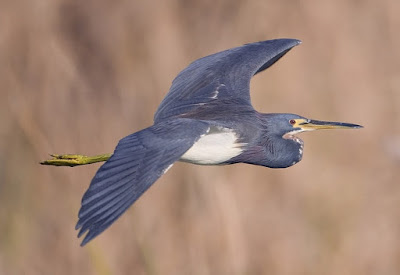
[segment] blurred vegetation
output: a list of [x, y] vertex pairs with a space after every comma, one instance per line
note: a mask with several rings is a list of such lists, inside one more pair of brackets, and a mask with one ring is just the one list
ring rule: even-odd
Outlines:
[[[336, 1], [246, 1], [228, 0], [184, 1], [180, 0], [154, 1], [2, 0], [0, 7], [0, 274], [353, 274], [400, 274], [400, 35], [400, 2], [396, 0]], [[86, 247], [81, 248], [74, 229], [82, 195], [99, 165], [69, 168], [39, 166], [39, 161], [48, 158], [47, 153], [78, 153], [90, 155], [112, 151], [120, 138], [152, 124], [152, 117], [175, 75], [194, 59], [241, 44], [280, 37], [298, 38], [304, 41], [269, 70], [252, 80], [252, 102], [262, 112], [290, 112], [316, 119], [354, 122], [366, 126], [360, 131], [325, 131], [301, 135], [306, 142], [304, 160], [290, 169], [276, 170], [244, 165], [221, 167], [204, 167], [178, 163], [161, 179], [112, 227]]]

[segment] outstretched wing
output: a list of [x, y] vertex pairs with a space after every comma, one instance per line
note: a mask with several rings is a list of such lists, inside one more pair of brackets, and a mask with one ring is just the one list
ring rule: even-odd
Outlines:
[[119, 143], [110, 159], [99, 168], [83, 198], [76, 229], [80, 229], [78, 237], [88, 231], [82, 242], [82, 246], [101, 233], [106, 229], [119, 217], [176, 161], [204, 134], [208, 131], [209, 127], [207, 123], [188, 119], [176, 119], [172, 121], [165, 121], [123, 138]]
[[252, 76], [268, 68], [278, 60], [292, 48], [300, 43], [300, 40], [290, 39], [276, 39], [243, 45], [243, 46], [223, 51], [197, 60], [192, 63], [179, 74], [174, 80], [169, 92], [160, 105], [154, 117], [155, 122], [157, 122], [189, 112], [198, 107], [217, 100], [234, 99], [237, 104], [246, 104], [251, 106], [249, 89]]

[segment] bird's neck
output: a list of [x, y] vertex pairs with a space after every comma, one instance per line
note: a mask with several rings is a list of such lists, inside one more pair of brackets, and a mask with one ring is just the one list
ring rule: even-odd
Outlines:
[[302, 150], [301, 145], [290, 139], [277, 138], [275, 139], [268, 139], [263, 143], [256, 145], [251, 145], [239, 156], [235, 160], [239, 162], [263, 166], [271, 168], [284, 168], [289, 167], [295, 164], [301, 160], [302, 156]]
[[[284, 168], [292, 166], [301, 160], [303, 151], [303, 146], [301, 142], [289, 138], [285, 138], [280, 134], [276, 133], [275, 125], [270, 125], [271, 121], [269, 114], [262, 114], [258, 113], [257, 117], [260, 123], [258, 133], [255, 133], [253, 128], [251, 142], [248, 143], [246, 147], [240, 155], [230, 160], [230, 163], [236, 163], [240, 162], [245, 163], [273, 168]], [[247, 139], [251, 139], [249, 135]]]

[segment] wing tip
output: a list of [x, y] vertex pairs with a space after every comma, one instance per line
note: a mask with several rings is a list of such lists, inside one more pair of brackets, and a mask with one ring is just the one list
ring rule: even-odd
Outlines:
[[295, 39], [291, 38], [285, 38], [291, 40], [297, 45], [301, 44], [303, 42], [301, 40], [297, 39], [293, 38]]
[[77, 235], [77, 238], [79, 238], [86, 233], [87, 233], [83, 239], [80, 245], [82, 247], [84, 246], [93, 239], [105, 230], [97, 230], [89, 228], [82, 228], [82, 225], [78, 223], [75, 228], [77, 230], [81, 229], [80, 230]]
[[82, 247], [84, 246], [94, 238], [96, 236], [91, 237], [89, 236], [89, 232], [84, 238], [81, 243], [80, 246]]
[[263, 45], [267, 46], [267, 45], [279, 48], [281, 48], [281, 51], [289, 50], [294, 47], [299, 45], [303, 42], [301, 40], [292, 38], [276, 38], [278, 39], [265, 40], [254, 43], [250, 43], [243, 45], [245, 46], [250, 45], [260, 44], [258, 45]]
[[302, 41], [298, 39], [290, 38], [277, 38], [279, 39], [267, 40], [262, 42], [280, 42], [284, 43], [286, 47], [290, 49], [291, 48], [296, 46], [302, 43]]

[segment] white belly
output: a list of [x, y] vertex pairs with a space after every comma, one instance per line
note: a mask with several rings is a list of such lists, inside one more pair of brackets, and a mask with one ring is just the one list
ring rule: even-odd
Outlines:
[[237, 137], [235, 133], [231, 130], [226, 128], [221, 128], [216, 132], [204, 135], [180, 158], [180, 161], [188, 162], [197, 164], [208, 165], [213, 165], [220, 164], [242, 153], [243, 149], [242, 148], [244, 144], [242, 143], [237, 143]]

